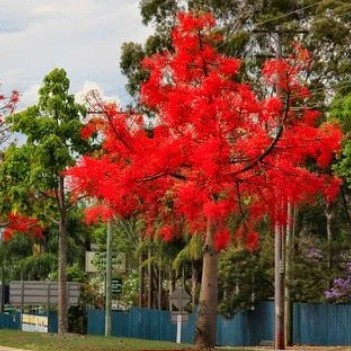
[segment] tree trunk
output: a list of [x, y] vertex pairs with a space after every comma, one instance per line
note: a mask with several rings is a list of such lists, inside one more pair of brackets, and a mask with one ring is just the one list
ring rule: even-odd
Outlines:
[[59, 227], [59, 243], [58, 266], [58, 333], [63, 334], [68, 332], [68, 309], [67, 274], [67, 269], [66, 271], [67, 263], [67, 222], [65, 205], [64, 190], [64, 179], [60, 176], [59, 197], [60, 216]]
[[149, 246], [148, 251], [148, 293], [147, 308], [150, 309], [152, 308], [152, 294], [153, 290], [152, 274], [151, 255], [151, 249]]
[[[175, 289], [176, 283], [176, 279], [174, 270], [170, 268], [169, 271], [169, 295], [170, 297]], [[171, 311], [173, 310], [173, 306], [171, 301], [168, 298], [169, 306], [169, 310]]]
[[162, 293], [163, 277], [162, 270], [163, 269], [159, 268], [158, 273], [158, 294], [157, 298], [158, 308], [160, 310], [162, 310]]
[[197, 284], [197, 274], [196, 269], [194, 263], [195, 262], [192, 262], [191, 269], [191, 274], [192, 290], [191, 288], [192, 299], [191, 304], [192, 302], [192, 311], [195, 311], [196, 296]]
[[139, 292], [138, 303], [138, 307], [141, 308], [145, 305], [143, 303], [144, 299], [144, 270], [142, 265], [143, 261], [142, 253], [139, 253]]
[[195, 330], [195, 344], [197, 348], [211, 348], [215, 346], [216, 336], [217, 301], [218, 299], [217, 293], [218, 287], [218, 256], [214, 246], [214, 236], [213, 229], [209, 220], [208, 219], [203, 256], [203, 267], [201, 288], [200, 293], [198, 315]]
[[156, 265], [154, 263], [152, 266], [152, 297], [151, 308], [156, 309], [158, 309], [158, 270]]
[[292, 248], [293, 222], [293, 210], [292, 206], [290, 202], [288, 202], [287, 215], [286, 240], [285, 238], [285, 282], [284, 286], [285, 290], [285, 303], [284, 307], [285, 315], [284, 313], [285, 322], [284, 320], [285, 334], [285, 346], [292, 346], [292, 311], [291, 294], [290, 289], [292, 278], [291, 280], [292, 258]]
[[327, 224], [326, 222], [327, 234], [327, 266], [329, 270], [331, 267], [331, 249], [333, 236], [332, 225], [335, 213], [334, 214], [334, 209], [332, 205], [330, 203], [326, 203], [325, 212], [326, 218]]

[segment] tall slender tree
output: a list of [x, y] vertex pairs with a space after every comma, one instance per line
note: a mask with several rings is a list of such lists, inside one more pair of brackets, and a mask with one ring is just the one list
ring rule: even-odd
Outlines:
[[64, 171], [75, 163], [80, 154], [87, 152], [88, 142], [80, 138], [80, 132], [83, 118], [86, 112], [84, 108], [75, 102], [74, 96], [69, 93], [69, 80], [64, 69], [56, 68], [46, 75], [39, 91], [39, 100], [37, 104], [13, 116], [7, 120], [13, 131], [22, 133], [25, 139], [22, 145], [12, 145], [5, 153], [2, 168], [3, 177], [9, 181], [8, 190], [12, 200], [20, 208], [25, 207], [30, 208], [32, 212], [43, 219], [56, 224], [59, 229], [58, 269], [59, 273], [58, 284], [59, 282], [58, 325], [59, 333], [66, 333], [68, 329], [68, 314], [67, 275], [66, 271], [67, 261], [67, 225], [68, 215], [75, 200], [69, 196], [65, 182], [66, 177]]

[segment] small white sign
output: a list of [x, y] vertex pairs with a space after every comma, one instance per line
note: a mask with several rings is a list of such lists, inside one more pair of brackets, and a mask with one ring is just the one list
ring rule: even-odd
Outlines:
[[189, 313], [185, 311], [181, 312], [177, 311], [172, 311], [171, 314], [171, 320], [173, 324], [177, 324], [179, 321], [180, 319], [181, 323], [182, 324], [186, 324], [188, 321], [189, 317]]
[[[99, 271], [99, 266], [104, 267], [105, 266], [106, 258], [105, 258], [103, 253], [99, 253], [95, 251], [86, 251], [86, 273], [98, 273]], [[120, 253], [118, 254], [113, 256], [112, 259], [112, 268], [113, 272], [120, 273], [125, 273], [126, 267], [126, 254], [124, 253]]]

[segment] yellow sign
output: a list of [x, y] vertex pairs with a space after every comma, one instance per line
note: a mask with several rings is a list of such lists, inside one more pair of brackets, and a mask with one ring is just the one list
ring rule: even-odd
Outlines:
[[[97, 273], [101, 270], [105, 270], [106, 260], [105, 253], [98, 253], [94, 251], [86, 251], [86, 273]], [[115, 273], [125, 273], [126, 269], [126, 254], [124, 253], [113, 254], [112, 261], [112, 271]]]
[[27, 331], [44, 332], [48, 332], [48, 317], [46, 316], [42, 316], [27, 314], [22, 314], [22, 331]]

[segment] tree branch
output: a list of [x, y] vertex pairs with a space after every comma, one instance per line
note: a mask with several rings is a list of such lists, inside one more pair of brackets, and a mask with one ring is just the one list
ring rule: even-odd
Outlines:
[[232, 173], [227, 174], [227, 175], [234, 176], [244, 173], [252, 169], [253, 168], [262, 161], [268, 156], [272, 153], [276, 145], [281, 138], [282, 134], [283, 134], [284, 124], [287, 118], [288, 113], [290, 108], [290, 94], [288, 94], [286, 99], [287, 101], [285, 106], [282, 120], [277, 133], [271, 143], [261, 155], [259, 156], [249, 164], [244, 167], [243, 168]]

